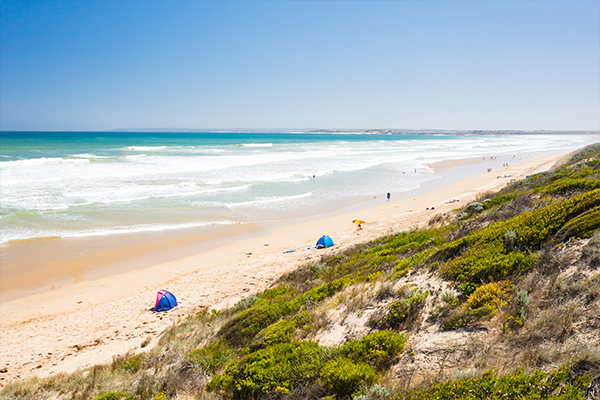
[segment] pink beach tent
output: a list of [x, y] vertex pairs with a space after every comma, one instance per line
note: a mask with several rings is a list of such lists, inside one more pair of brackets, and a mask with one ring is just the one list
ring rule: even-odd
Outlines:
[[177, 301], [174, 295], [168, 291], [164, 290], [158, 290], [157, 295], [156, 302], [154, 307], [153, 312], [157, 312], [166, 311], [171, 309], [177, 306]]

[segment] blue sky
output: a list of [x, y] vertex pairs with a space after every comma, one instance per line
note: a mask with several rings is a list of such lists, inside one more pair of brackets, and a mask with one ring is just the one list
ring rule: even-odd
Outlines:
[[478, 130], [600, 130], [600, 1], [364, 1], [107, 1], [14, 1], [0, 0], [0, 130], [105, 130], [119, 128], [200, 128], [211, 129], [342, 128], [451, 129]]

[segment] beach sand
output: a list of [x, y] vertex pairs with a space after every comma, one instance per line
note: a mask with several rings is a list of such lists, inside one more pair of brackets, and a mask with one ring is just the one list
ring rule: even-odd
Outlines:
[[[423, 226], [436, 214], [448, 212], [465, 205], [483, 192], [500, 190], [512, 179], [520, 180], [528, 175], [547, 170], [566, 154], [544, 155], [487, 173], [482, 163], [467, 162], [477, 174], [417, 196], [388, 202], [383, 198], [371, 200], [367, 209], [348, 208], [323, 216], [268, 226], [264, 236], [252, 237], [173, 261], [65, 286], [59, 289], [3, 302], [0, 306], [0, 386], [27, 376], [46, 376], [112, 361], [113, 356], [125, 353], [130, 350], [141, 351], [140, 344], [150, 338], [149, 347], [153, 346], [164, 329], [178, 320], [207, 308], [219, 309], [234, 305], [240, 299], [264, 290], [283, 274], [311, 262], [317, 262], [325, 255], [330, 255], [381, 236]], [[158, 289], [167, 289], [176, 295], [180, 306], [168, 312], [154, 314], [150, 311]], [[303, 250], [315, 245], [317, 239], [326, 233], [335, 241], [335, 247], [319, 250]], [[351, 221], [358, 218], [367, 222], [360, 231]], [[453, 162], [432, 166], [436, 168], [450, 168], [461, 163]], [[459, 203], [448, 203], [456, 198]]]

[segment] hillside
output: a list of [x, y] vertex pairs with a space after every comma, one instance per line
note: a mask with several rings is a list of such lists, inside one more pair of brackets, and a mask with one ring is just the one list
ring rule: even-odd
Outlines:
[[110, 365], [99, 365], [75, 373], [23, 380], [10, 384], [0, 392], [0, 399], [122, 399], [194, 399], [243, 398], [336, 399], [521, 398], [593, 399], [600, 391], [600, 143], [581, 150], [552, 170], [515, 183], [496, 193], [484, 193], [477, 203], [431, 218], [428, 229], [400, 232], [304, 266], [282, 277], [270, 290], [245, 298], [228, 311], [205, 310], [172, 326], [163, 333], [157, 346], [145, 352], [114, 359]]

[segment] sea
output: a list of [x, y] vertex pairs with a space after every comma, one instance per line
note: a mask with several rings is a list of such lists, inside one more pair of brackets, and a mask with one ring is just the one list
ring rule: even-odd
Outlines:
[[567, 134], [467, 135], [445, 134], [407, 134], [212, 132], [199, 133], [165, 132], [0, 132], [0, 248], [18, 241], [51, 238], [97, 237], [243, 223], [255, 223], [318, 215], [389, 193], [395, 199], [441, 177], [429, 166], [437, 161], [487, 157], [493, 168], [540, 154], [573, 150], [598, 141], [598, 136]]

